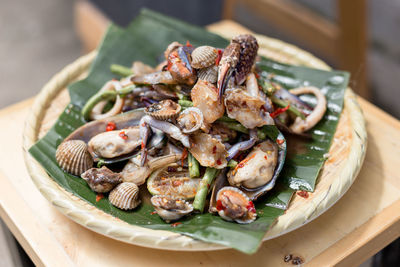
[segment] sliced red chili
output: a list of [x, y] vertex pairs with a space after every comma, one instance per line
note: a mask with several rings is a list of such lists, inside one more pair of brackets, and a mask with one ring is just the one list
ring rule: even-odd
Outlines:
[[182, 151], [181, 163], [182, 167], [184, 165], [184, 161], [187, 157], [188, 156], [188, 152], [187, 148], [184, 148], [183, 153]]
[[284, 143], [284, 140], [282, 139], [277, 139], [276, 142], [280, 145]]
[[283, 108], [279, 108], [274, 111], [275, 112], [270, 113], [270, 115], [273, 119], [274, 118], [279, 115], [283, 113], [289, 109], [290, 105], [291, 104], [287, 105], [287, 106]]
[[104, 195], [100, 193], [96, 195], [96, 202], [98, 202], [105, 197], [104, 196]]
[[183, 224], [181, 222], [177, 222], [172, 224], [171, 223], [171, 227], [176, 227], [181, 224]]
[[193, 47], [193, 45], [188, 41], [190, 40], [187, 40], [186, 45], [188, 47]]
[[112, 131], [116, 129], [116, 124], [113, 122], [108, 122], [106, 126], [106, 131]]
[[218, 211], [225, 210], [225, 208], [222, 203], [221, 200], [217, 200], [216, 208]]
[[248, 205], [246, 207], [248, 211], [252, 212], [256, 212], [256, 210], [253, 202], [251, 201], [249, 201]]
[[300, 197], [307, 198], [309, 197], [309, 193], [306, 191], [299, 191], [298, 190], [297, 195], [299, 195]]
[[121, 131], [119, 134], [119, 135], [122, 139], [127, 140], [128, 138], [128, 137], [125, 132], [126, 131]]

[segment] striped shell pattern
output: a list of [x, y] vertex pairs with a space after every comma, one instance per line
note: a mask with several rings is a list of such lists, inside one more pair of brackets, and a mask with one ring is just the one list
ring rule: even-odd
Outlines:
[[181, 106], [177, 103], [169, 99], [167, 99], [159, 102], [160, 103], [155, 103], [146, 108], [145, 109], [145, 113], [159, 120], [166, 120], [170, 119], [175, 118], [177, 117], [181, 110]]
[[206, 68], [200, 69], [197, 73], [199, 79], [210, 82], [211, 83], [215, 83], [217, 82], [218, 74], [218, 66], [214, 65], [211, 66]]
[[191, 66], [194, 68], [199, 69], [208, 67], [214, 64], [215, 64], [216, 60], [218, 56], [218, 52], [216, 48], [209, 46], [200, 46], [193, 50], [192, 54], [191, 55], [192, 59]]
[[80, 176], [84, 172], [89, 169], [93, 166], [93, 160], [91, 156], [88, 151], [87, 144], [80, 140], [69, 140], [61, 143], [58, 147], [56, 153], [56, 158], [57, 162], [62, 169], [67, 172], [74, 175]]
[[137, 185], [133, 183], [129, 182], [123, 182], [116, 187], [110, 192], [109, 196], [109, 200], [112, 205], [123, 210], [128, 210], [136, 208], [141, 202], [140, 198], [139, 197], [139, 189]]

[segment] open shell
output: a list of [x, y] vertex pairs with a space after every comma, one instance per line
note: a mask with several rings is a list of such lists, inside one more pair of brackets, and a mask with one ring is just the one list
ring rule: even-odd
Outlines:
[[125, 182], [120, 184], [111, 191], [109, 195], [109, 200], [112, 205], [121, 209], [126, 210], [130, 210], [135, 208], [142, 202], [139, 198], [139, 189], [137, 185], [133, 183], [127, 182]]
[[178, 118], [177, 119], [178, 124], [181, 129], [183, 133], [190, 133], [194, 132], [198, 130], [202, 127], [204, 118], [202, 113], [201, 110], [195, 107], [190, 107], [181, 112]]
[[151, 175], [147, 181], [147, 187], [149, 192], [153, 195], [168, 195], [176, 198], [189, 199], [193, 199], [197, 193], [197, 189], [200, 183], [201, 178], [190, 178], [188, 170], [177, 170], [182, 167], [167, 166], [154, 171]]
[[166, 120], [174, 118], [176, 118], [181, 110], [181, 106], [177, 103], [169, 99], [167, 99], [151, 105], [145, 109], [145, 113], [159, 120]]
[[238, 187], [242, 186], [250, 190], [257, 188], [266, 184], [272, 180], [278, 161], [278, 145], [270, 140], [267, 140], [255, 146], [252, 150], [243, 161], [236, 166], [236, 168], [229, 171], [227, 176], [230, 184]]
[[252, 223], [256, 218], [257, 214], [253, 204], [247, 196], [240, 190], [237, 188], [228, 186], [224, 187], [218, 191], [216, 199], [217, 199], [217, 206], [218, 214], [224, 219], [228, 221], [234, 221], [243, 224]]
[[[103, 119], [90, 122], [83, 125], [70, 134], [64, 141], [65, 142], [68, 140], [81, 140], [87, 144], [94, 136], [105, 133], [107, 125], [111, 123], [115, 124], [116, 129], [121, 129], [134, 128], [135, 126], [139, 126], [139, 122], [144, 115], [143, 109], [137, 109], [131, 111], [122, 113], [115, 116]], [[162, 147], [165, 143], [166, 137], [162, 132], [158, 130], [154, 130], [150, 140], [149, 141], [147, 146], [149, 150], [149, 153], [153, 151]], [[126, 160], [133, 157], [138, 156], [138, 152], [135, 148], [131, 153], [121, 155], [117, 157], [111, 158], [102, 158], [97, 155], [93, 160], [94, 162], [101, 160], [106, 164], [110, 164]], [[117, 138], [121, 141], [125, 140], [119, 137]]]
[[155, 209], [155, 210], [160, 217], [167, 222], [173, 221], [177, 220], [186, 215], [191, 213], [193, 210], [193, 206], [189, 203], [183, 199], [177, 198], [170, 196], [164, 196], [158, 195], [151, 198], [151, 202]]
[[62, 169], [67, 172], [74, 175], [80, 176], [84, 172], [89, 169], [93, 166], [93, 160], [88, 150], [86, 143], [80, 140], [68, 140], [61, 143], [58, 147], [56, 153], [56, 158], [57, 162]]
[[192, 55], [191, 53], [192, 59], [191, 66], [194, 68], [199, 69], [208, 67], [215, 63], [218, 56], [218, 52], [216, 48], [209, 46], [200, 46], [193, 50]]

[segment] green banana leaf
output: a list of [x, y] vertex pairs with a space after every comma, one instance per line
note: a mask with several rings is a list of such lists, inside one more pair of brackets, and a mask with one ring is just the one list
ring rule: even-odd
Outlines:
[[[81, 109], [90, 96], [97, 92], [107, 80], [113, 78], [113, 74], [109, 70], [110, 65], [114, 63], [129, 66], [133, 60], [139, 60], [151, 65], [156, 65], [161, 54], [167, 45], [174, 40], [185, 43], [188, 39], [195, 46], [207, 44], [222, 48], [227, 45], [228, 41], [203, 29], [169, 17], [145, 9], [125, 30], [114, 25], [110, 26], [100, 47], [98, 55], [91, 67], [87, 78], [69, 86], [71, 102], [48, 133], [33, 146], [29, 150], [33, 157], [44, 167], [51, 177], [65, 189], [103, 211], [134, 225], [159, 230], [167, 230], [180, 233], [203, 241], [221, 244], [249, 254], [256, 252], [265, 233], [278, 216], [282, 215], [287, 207], [294, 191], [298, 189], [313, 191], [321, 167], [323, 163], [323, 154], [328, 152], [343, 105], [344, 91], [348, 82], [348, 74], [343, 72], [328, 72], [305, 68], [285, 65], [263, 58], [260, 68], [267, 73], [274, 73], [276, 81], [289, 88], [306, 83], [320, 87], [327, 94], [328, 106], [328, 111], [324, 118], [313, 132], [313, 139], [303, 144], [309, 149], [308, 153], [297, 155], [295, 153], [289, 154], [281, 175], [275, 188], [255, 204], [259, 216], [255, 222], [245, 225], [227, 222], [212, 214], [196, 214], [180, 220], [181, 224], [175, 227], [162, 221], [158, 216], [152, 214], [153, 209], [150, 204], [144, 203], [137, 209], [133, 211], [123, 211], [112, 206], [105, 197], [96, 203], [96, 195], [87, 185], [83, 179], [63, 172], [56, 163], [55, 152], [57, 147], [65, 137], [85, 122], [81, 115]], [[307, 101], [314, 100], [310, 97]], [[292, 145], [288, 140], [288, 146]]]

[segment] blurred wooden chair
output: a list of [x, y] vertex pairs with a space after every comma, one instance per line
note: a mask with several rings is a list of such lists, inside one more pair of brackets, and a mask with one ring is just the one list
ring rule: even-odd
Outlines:
[[337, 24], [332, 23], [304, 6], [291, 0], [224, 0], [223, 13], [223, 19], [234, 20], [237, 8], [244, 7], [253, 13], [258, 15], [275, 27], [281, 30], [302, 44], [308, 49], [317, 53], [335, 64], [336, 67], [350, 72], [352, 76], [350, 85], [356, 93], [365, 98], [368, 98], [370, 94], [367, 85], [367, 20], [367, 5], [366, 0], [336, 0], [338, 16], [337, 17]]
[[[366, 84], [367, 61], [366, 60], [367, 41], [366, 26], [366, 0], [337, 0], [338, 12], [338, 23], [337, 25], [325, 19], [303, 6], [290, 0], [224, 0], [223, 11], [222, 15], [224, 19], [234, 20], [235, 16], [235, 9], [242, 5], [272, 24], [276, 28], [280, 29], [301, 43], [308, 49], [317, 53], [335, 64], [336, 67], [351, 72], [352, 76], [351, 86], [355, 92], [367, 99], [369, 94]], [[94, 49], [98, 45], [110, 20], [94, 5], [89, 1], [85, 0], [75, 1], [75, 23], [77, 32], [83, 43], [86, 52]]]

